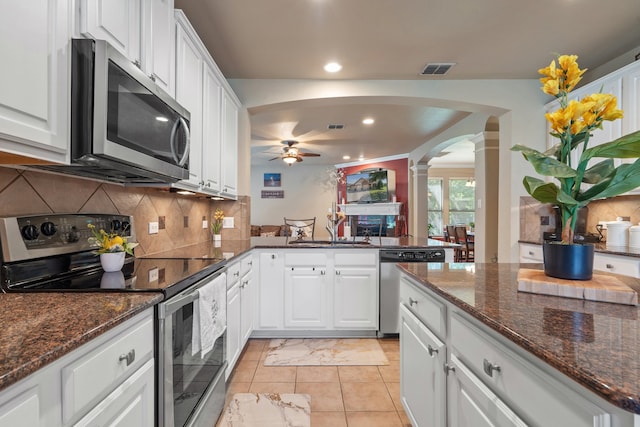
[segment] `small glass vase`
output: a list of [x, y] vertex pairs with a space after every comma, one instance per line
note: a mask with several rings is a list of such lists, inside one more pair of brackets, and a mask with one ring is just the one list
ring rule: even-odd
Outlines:
[[106, 272], [113, 272], [120, 271], [124, 264], [125, 256], [125, 252], [110, 252], [100, 254], [100, 260], [102, 268]]
[[216, 241], [221, 241], [221, 234], [213, 234], [213, 240]]

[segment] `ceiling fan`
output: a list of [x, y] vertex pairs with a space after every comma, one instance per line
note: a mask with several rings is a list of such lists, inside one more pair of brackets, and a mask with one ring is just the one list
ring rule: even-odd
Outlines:
[[306, 152], [302, 152], [296, 147], [293, 146], [299, 143], [298, 141], [292, 140], [285, 140], [280, 142], [286, 146], [283, 148], [283, 152], [280, 156], [270, 159], [270, 161], [278, 159], [281, 159], [290, 166], [296, 162], [302, 162], [304, 157], [319, 157], [321, 154]]

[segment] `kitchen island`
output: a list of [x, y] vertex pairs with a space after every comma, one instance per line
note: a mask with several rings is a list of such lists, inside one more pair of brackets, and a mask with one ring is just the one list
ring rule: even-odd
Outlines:
[[[542, 268], [535, 264], [459, 264], [439, 265], [400, 264], [406, 293], [402, 300], [407, 318], [421, 315], [420, 311], [429, 302], [442, 316], [427, 314], [422, 324], [434, 332], [436, 344], [429, 344], [445, 365], [442, 381], [446, 384], [450, 401], [444, 404], [450, 421], [460, 415], [460, 403], [455, 391], [462, 391], [459, 396], [470, 396], [462, 377], [473, 378], [485, 392], [483, 399], [492, 396], [493, 402], [503, 401], [503, 409], [514, 419], [520, 418], [530, 425], [551, 425], [538, 422], [538, 417], [554, 414], [554, 409], [548, 406], [536, 409], [536, 381], [543, 383], [544, 397], [551, 396], [550, 402], [566, 402], [558, 405], [560, 413], [575, 404], [577, 409], [569, 415], [558, 415], [554, 425], [581, 425], [573, 416], [585, 416], [585, 425], [624, 426], [638, 425], [640, 410], [640, 327], [638, 307], [518, 292], [517, 275], [520, 268]], [[403, 376], [404, 403], [410, 413], [413, 390], [406, 384], [412, 381]], [[640, 291], [640, 280], [623, 276], [615, 276], [636, 291]], [[429, 300], [421, 303], [412, 289]], [[434, 358], [431, 350], [423, 362]], [[548, 382], [540, 378], [549, 376]]]

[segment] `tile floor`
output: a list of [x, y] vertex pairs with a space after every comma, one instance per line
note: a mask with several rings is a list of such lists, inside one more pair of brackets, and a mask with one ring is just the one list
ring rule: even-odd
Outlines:
[[382, 339], [378, 340], [389, 361], [389, 365], [369, 366], [263, 366], [262, 362], [266, 356], [267, 339], [250, 339], [235, 368], [228, 385], [227, 400], [235, 393], [303, 393], [311, 395], [311, 427], [411, 427], [410, 423], [402, 408], [400, 401], [400, 390], [399, 343], [398, 339]]

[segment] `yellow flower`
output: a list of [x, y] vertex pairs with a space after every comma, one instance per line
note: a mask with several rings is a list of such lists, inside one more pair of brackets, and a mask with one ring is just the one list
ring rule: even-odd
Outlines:
[[133, 250], [137, 245], [137, 243], [128, 243], [127, 238], [112, 232], [108, 233], [101, 229], [98, 231], [93, 224], [88, 224], [88, 228], [92, 231], [93, 236], [88, 238], [88, 242], [93, 246], [98, 248], [96, 252], [98, 254], [110, 252], [125, 252], [128, 254], [133, 255]]
[[225, 216], [224, 217], [224, 212], [221, 208], [216, 208], [211, 226], [212, 230], [214, 234], [220, 234], [220, 232], [222, 225], [223, 220]]

